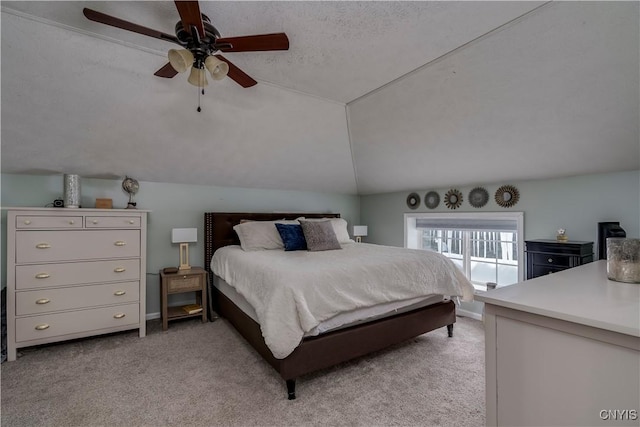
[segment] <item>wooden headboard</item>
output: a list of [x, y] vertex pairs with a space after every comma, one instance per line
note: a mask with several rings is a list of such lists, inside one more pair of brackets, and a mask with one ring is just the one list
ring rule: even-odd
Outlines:
[[210, 265], [213, 254], [217, 249], [224, 246], [240, 244], [237, 234], [233, 229], [235, 225], [239, 224], [241, 220], [250, 220], [263, 221], [287, 219], [295, 219], [300, 217], [313, 218], [339, 218], [341, 214], [327, 213], [241, 213], [218, 212], [204, 212], [205, 245], [204, 260], [204, 266], [211, 276]]

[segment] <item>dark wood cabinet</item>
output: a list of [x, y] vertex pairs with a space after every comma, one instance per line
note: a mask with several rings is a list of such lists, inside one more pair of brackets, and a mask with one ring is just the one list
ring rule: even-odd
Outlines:
[[531, 279], [588, 263], [593, 261], [593, 242], [577, 241], [573, 241], [559, 242], [555, 240], [548, 240], [540, 239], [525, 241], [526, 248], [527, 272], [527, 279]]

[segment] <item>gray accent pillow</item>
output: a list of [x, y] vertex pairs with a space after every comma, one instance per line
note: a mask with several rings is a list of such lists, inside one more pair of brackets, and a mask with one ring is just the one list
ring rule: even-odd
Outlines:
[[307, 245], [308, 251], [320, 251], [337, 249], [341, 249], [332, 224], [330, 220], [322, 221], [312, 221], [300, 220], [300, 222]]
[[247, 251], [276, 249], [284, 249], [284, 244], [274, 223], [291, 224], [298, 224], [297, 220], [278, 220], [276, 221], [245, 221], [233, 227], [239, 238], [243, 250]]

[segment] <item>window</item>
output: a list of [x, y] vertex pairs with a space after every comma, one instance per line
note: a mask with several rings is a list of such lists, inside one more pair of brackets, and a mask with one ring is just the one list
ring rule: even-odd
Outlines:
[[488, 282], [496, 283], [498, 287], [510, 285], [523, 280], [523, 265], [522, 261], [523, 249], [523, 212], [510, 212], [508, 213], [477, 213], [405, 214], [405, 246], [409, 248], [429, 250], [440, 253], [451, 259], [465, 274], [478, 290], [485, 290]]

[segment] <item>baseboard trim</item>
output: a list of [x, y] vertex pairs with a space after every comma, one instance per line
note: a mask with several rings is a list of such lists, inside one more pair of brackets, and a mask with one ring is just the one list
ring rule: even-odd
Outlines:
[[156, 312], [152, 313], [147, 313], [145, 317], [147, 319], [145, 320], [150, 320], [157, 319], [161, 318], [161, 313], [159, 312]]
[[462, 309], [458, 308], [456, 308], [456, 314], [460, 316], [467, 317], [477, 320], [482, 321], [482, 314]]

